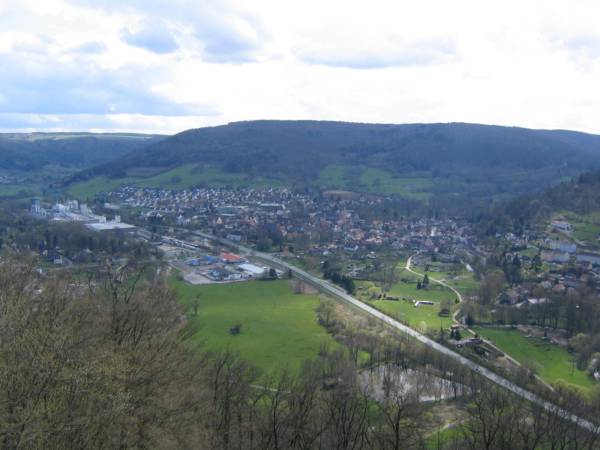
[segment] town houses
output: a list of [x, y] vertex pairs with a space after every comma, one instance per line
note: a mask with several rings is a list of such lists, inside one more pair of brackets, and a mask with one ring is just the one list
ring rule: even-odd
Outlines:
[[110, 202], [134, 208], [140, 211], [138, 219], [143, 222], [155, 223], [194, 230], [206, 230], [235, 242], [254, 242], [265, 250], [307, 252], [317, 256], [340, 252], [348, 255], [359, 254], [367, 258], [384, 249], [408, 251], [439, 251], [444, 254], [474, 255], [481, 252], [474, 234], [465, 221], [456, 219], [431, 219], [394, 217], [384, 218], [368, 212], [377, 209], [386, 209], [387, 198], [368, 196], [334, 196], [323, 193], [311, 195], [286, 189], [251, 189], [203, 188], [180, 191], [146, 188], [124, 187], [109, 194]]

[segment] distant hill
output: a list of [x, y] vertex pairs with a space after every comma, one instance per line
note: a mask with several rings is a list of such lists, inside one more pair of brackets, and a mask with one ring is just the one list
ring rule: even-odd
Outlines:
[[220, 126], [189, 130], [140, 148], [117, 160], [83, 171], [71, 179], [70, 183], [83, 182], [98, 177], [131, 181], [133, 176], [142, 185], [144, 178], [165, 174], [158, 184], [169, 188], [169, 178], [179, 187], [183, 179], [191, 185], [213, 182], [250, 182], [257, 178], [285, 185], [326, 187], [389, 194], [407, 194], [420, 199], [444, 196], [450, 194], [486, 198], [492, 196], [528, 192], [559, 181], [592, 166], [600, 165], [600, 136], [568, 131], [552, 131], [458, 123], [393, 125], [311, 121], [248, 121]]
[[154, 135], [130, 134], [57, 133], [56, 133], [9, 133], [0, 135], [0, 169], [24, 171], [36, 170], [47, 165], [57, 165], [82, 169], [104, 163], [122, 157], [126, 154], [148, 144], [159, 141], [162, 137]]

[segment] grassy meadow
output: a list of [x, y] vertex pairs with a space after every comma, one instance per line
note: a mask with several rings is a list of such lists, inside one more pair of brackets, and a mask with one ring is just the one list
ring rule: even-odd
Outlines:
[[[454, 271], [446, 271], [438, 269], [438, 264], [433, 263], [427, 275], [431, 278], [442, 281], [457, 290], [463, 295], [470, 295], [475, 293], [478, 290], [480, 282], [475, 279], [474, 274], [466, 269], [467, 268], [461, 266], [460, 270]], [[424, 274], [424, 271], [422, 267], [413, 266], [411, 269], [419, 273]]]
[[[441, 302], [448, 299], [453, 306], [456, 298], [452, 290], [431, 282], [427, 289], [416, 289], [417, 277], [405, 272], [402, 276], [402, 280], [392, 285], [388, 293], [389, 296], [397, 297], [401, 300], [373, 300], [369, 298], [368, 290], [374, 284], [370, 282], [358, 283], [363, 288], [358, 291], [360, 298], [378, 309], [420, 331], [424, 332], [434, 330], [439, 330], [440, 326], [447, 328], [452, 324], [452, 318], [439, 316]], [[435, 305], [420, 305], [416, 308], [412, 300], [432, 301]]]
[[[191, 285], [179, 280], [173, 280], [173, 284], [182, 302], [189, 307], [191, 301], [198, 296], [200, 305], [197, 318], [192, 316], [191, 308], [188, 308], [188, 319], [200, 325], [199, 330], [193, 338], [198, 343], [203, 342], [207, 348], [217, 350], [232, 349], [267, 373], [272, 373], [287, 367], [297, 371], [304, 361], [317, 357], [323, 343], [331, 349], [339, 346], [325, 329], [318, 324], [315, 309], [319, 302], [317, 295], [294, 294], [288, 280], [269, 281], [253, 281], [225, 284]], [[238, 336], [230, 334], [228, 330], [238, 322], [242, 324], [241, 332]]]
[[560, 380], [575, 386], [586, 389], [595, 385], [594, 381], [589, 377], [585, 371], [578, 369], [574, 366], [572, 356], [563, 348], [535, 337], [527, 338], [519, 331], [505, 328], [488, 328], [478, 327], [474, 330], [485, 338], [490, 340], [500, 349], [514, 358], [521, 363], [532, 363], [541, 379], [549, 383], [554, 383]]
[[411, 198], [418, 200], [427, 200], [430, 196], [428, 190], [433, 184], [432, 180], [423, 174], [415, 174], [415, 176], [397, 177], [390, 172], [385, 170], [374, 168], [359, 169], [354, 167], [339, 165], [329, 165], [319, 172], [318, 185], [324, 188], [332, 188], [383, 194], [393, 194]]

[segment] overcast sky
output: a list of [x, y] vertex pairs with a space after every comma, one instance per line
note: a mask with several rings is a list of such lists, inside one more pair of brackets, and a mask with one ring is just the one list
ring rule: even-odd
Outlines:
[[250, 119], [312, 119], [396, 123], [433, 122], [472, 122], [544, 128], [561, 128], [600, 133], [600, 3], [596, 0], [533, 1], [523, 0], [415, 0], [411, 1], [263, 0], [225, 1], [209, 0], [0, 0], [0, 130], [110, 130], [172, 133], [185, 129]]

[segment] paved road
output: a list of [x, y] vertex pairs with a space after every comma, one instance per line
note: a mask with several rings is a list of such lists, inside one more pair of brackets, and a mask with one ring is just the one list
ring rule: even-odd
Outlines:
[[358, 300], [338, 287], [305, 271], [268, 254], [255, 251], [226, 240], [202, 233], [196, 233], [201, 236], [231, 247], [236, 248], [238, 252], [263, 260], [277, 268], [292, 272], [294, 276], [316, 287], [320, 290], [359, 309], [395, 329], [411, 337], [425, 345], [456, 361], [498, 385], [531, 402], [541, 406], [549, 411], [554, 412], [588, 430], [593, 432], [600, 433], [600, 427], [586, 420], [580, 418], [563, 410], [490, 370], [461, 355], [453, 350], [440, 344], [432, 339], [397, 321], [376, 309]]

